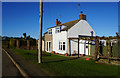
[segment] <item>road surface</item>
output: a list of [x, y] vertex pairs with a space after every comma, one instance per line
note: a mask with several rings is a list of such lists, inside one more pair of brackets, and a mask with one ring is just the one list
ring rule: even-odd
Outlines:
[[2, 77], [17, 77], [21, 78], [22, 75], [21, 74], [14, 64], [12, 62], [5, 52], [3, 50], [2, 52]]
[[[9, 49], [4, 49], [9, 53], [7, 54], [11, 54], [10, 55], [14, 60], [17, 64], [19, 64], [20, 67], [27, 73], [29, 77], [40, 77], [45, 76], [43, 77], [48, 77], [48, 75], [42, 71], [40, 67], [34, 64], [33, 64], [28, 60], [27, 60], [14, 52], [13, 51]], [[18, 73], [16, 69], [15, 71], [16, 75], [18, 74], [19, 76], [19, 71]], [[3, 58], [5, 58], [4, 56]], [[4, 53], [4, 55], [5, 55], [5, 54]], [[3, 59], [3, 61], [4, 61], [4, 60]], [[6, 61], [6, 63], [7, 63], [7, 62]], [[7, 66], [6, 65], [6, 67], [7, 67]]]

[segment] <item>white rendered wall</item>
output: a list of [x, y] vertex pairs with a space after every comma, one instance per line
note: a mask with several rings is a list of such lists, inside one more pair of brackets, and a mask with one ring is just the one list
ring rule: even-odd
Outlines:
[[[91, 31], [93, 31], [93, 36], [95, 36], [95, 32], [87, 22], [88, 21], [82, 20], [79, 21], [79, 22], [72, 27], [67, 31], [63, 31], [59, 33], [55, 33], [55, 28], [52, 28], [53, 40], [53, 51], [57, 52], [58, 53], [63, 54], [67, 53], [68, 49], [67, 51], [68, 47], [67, 46], [68, 44], [68, 40], [67, 39], [71, 37], [73, 37], [77, 38], [79, 36], [77, 35], [82, 35], [91, 36]], [[88, 55], [88, 52], [86, 51], [87, 49], [86, 48], [86, 44], [84, 43], [85, 44], [81, 43], [83, 44], [80, 43], [79, 47], [80, 46], [79, 52], [80, 50], [80, 54], [84, 54]], [[71, 41], [71, 53], [73, 54], [74, 51], [78, 52], [78, 43], [77, 43], [73, 41]], [[59, 43], [60, 41], [64, 41], [65, 43], [65, 51], [61, 50], [63, 51], [59, 50]], [[62, 29], [65, 27], [67, 26], [62, 26]], [[89, 55], [90, 53], [90, 47], [89, 49]], [[83, 40], [82, 42], [84, 42]]]
[[[67, 32], [65, 31], [60, 31], [62, 32], [53, 34], [53, 51], [54, 51], [61, 54], [65, 54], [67, 51]], [[65, 42], [65, 50], [59, 50], [59, 43], [60, 41]]]
[[74, 53], [78, 54], [78, 40], [72, 39], [74, 40], [70, 40], [70, 48], [71, 54], [76, 54]]
[[[81, 40], [79, 42], [79, 54], [81, 54], [90, 55], [90, 44], [89, 46], [85, 43], [89, 41]], [[74, 53], [78, 54], [78, 40], [73, 40], [75, 39], [71, 40], [70, 41], [70, 48], [71, 54], [76, 54]], [[87, 45], [88, 47], [89, 47], [89, 53], [88, 52], [88, 48], [86, 48]]]
[[[91, 36], [91, 31], [93, 31], [93, 36], [95, 36], [95, 32], [91, 27], [86, 20], [80, 20], [80, 21], [68, 30], [68, 38], [78, 38], [78, 34], [79, 35]], [[90, 44], [89, 47], [88, 44], [85, 43], [85, 40], [80, 40], [79, 43], [79, 53], [81, 54], [90, 55]], [[71, 41], [71, 52], [72, 54], [75, 50], [78, 54], [78, 43], [73, 41]], [[89, 52], [88, 53], [88, 48], [86, 48], [87, 45], [89, 48]], [[86, 42], [87, 42], [87, 41], [86, 40]]]
[[52, 34], [55, 34], [55, 28], [52, 28]]
[[80, 21], [68, 30], [68, 37], [75, 37], [75, 38], [79, 36], [77, 35], [82, 35], [91, 36], [91, 31], [93, 31], [93, 36], [95, 36], [95, 32], [87, 22], [86, 20], [80, 20]]

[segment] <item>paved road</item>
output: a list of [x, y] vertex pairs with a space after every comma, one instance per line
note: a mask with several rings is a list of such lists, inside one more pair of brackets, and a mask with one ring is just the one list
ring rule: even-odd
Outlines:
[[5, 52], [3, 50], [2, 53], [2, 77], [12, 77], [10, 76], [15, 77], [19, 77], [20, 78], [22, 76], [19, 71], [16, 67], [12, 62]]
[[9, 49], [6, 49], [6, 51], [12, 56], [10, 57], [14, 57], [13, 58], [17, 64], [19, 64], [22, 69], [30, 76], [28, 77], [36, 77], [47, 76], [47, 74], [42, 71], [39, 66], [36, 65], [31, 63], [30, 61], [25, 59], [19, 55], [17, 54], [13, 51]]

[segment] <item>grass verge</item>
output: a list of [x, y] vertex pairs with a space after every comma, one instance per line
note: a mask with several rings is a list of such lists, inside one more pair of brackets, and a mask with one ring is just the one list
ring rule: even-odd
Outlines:
[[44, 52], [42, 53], [43, 55], [42, 59], [43, 63], [42, 64], [38, 64], [37, 61], [37, 51], [35, 50], [28, 50], [18, 49], [12, 48], [12, 50], [26, 59], [32, 61], [33, 63], [38, 65], [42, 70], [48, 74], [54, 76], [52, 75], [57, 76], [118, 76], [119, 72], [118, 74], [118, 66], [112, 65], [100, 64], [96, 64], [95, 61], [91, 60], [92, 61], [88, 61], [81, 59], [74, 59], [70, 57], [66, 57], [54, 54], [52, 54]]

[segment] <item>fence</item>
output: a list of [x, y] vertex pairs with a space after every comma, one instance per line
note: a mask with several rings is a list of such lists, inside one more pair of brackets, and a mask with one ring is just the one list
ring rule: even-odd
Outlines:
[[[120, 45], [117, 43], [119, 42], [115, 43], [113, 44], [115, 45], [110, 46], [110, 56], [113, 57], [120, 58]], [[99, 46], [98, 50], [99, 52], [102, 56], [109, 57], [108, 51], [107, 50], [107, 46], [109, 45], [104, 46], [104, 45], [100, 46]], [[91, 51], [90, 55], [93, 57], [94, 57], [95, 47], [95, 45], [91, 45], [91, 49], [90, 53]]]
[[23, 49], [28, 49], [29, 50], [33, 49], [37, 50], [37, 44], [38, 46], [37, 41], [38, 40], [32, 40], [18, 39], [11, 39], [10, 42], [10, 46]]

